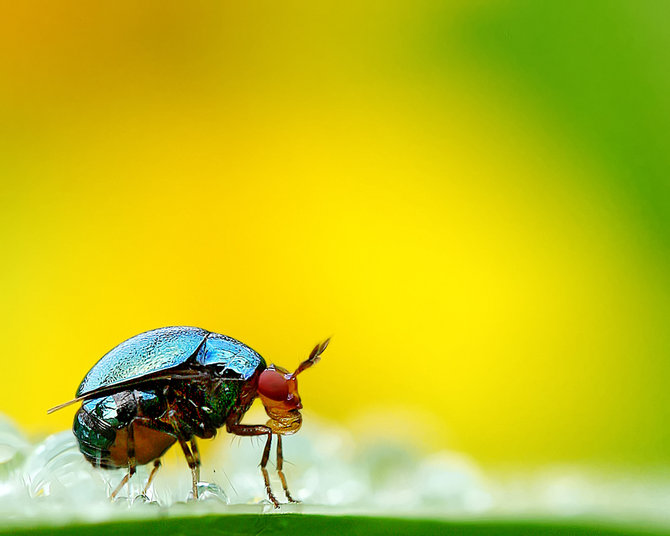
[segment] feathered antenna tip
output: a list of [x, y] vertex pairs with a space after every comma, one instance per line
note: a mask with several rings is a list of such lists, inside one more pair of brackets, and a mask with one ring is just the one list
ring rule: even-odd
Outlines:
[[314, 365], [320, 361], [321, 355], [326, 349], [328, 346], [332, 337], [330, 337], [316, 345], [311, 352], [307, 360], [303, 361], [293, 373], [292, 377], [296, 376], [300, 373]]

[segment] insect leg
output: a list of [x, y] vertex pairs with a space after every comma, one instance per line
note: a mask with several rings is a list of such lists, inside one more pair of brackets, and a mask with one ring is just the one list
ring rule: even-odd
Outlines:
[[[169, 418], [169, 422], [173, 429], [173, 434], [177, 439], [182, 449], [189, 467], [192, 473], [192, 490], [194, 499], [198, 500], [198, 491], [197, 484], [199, 480], [199, 454], [197, 460], [190, 449], [187, 441], [180, 431], [179, 425], [171, 415]], [[194, 438], [191, 444], [195, 445]]]
[[232, 421], [227, 422], [227, 431], [236, 435], [243, 436], [248, 436], [267, 435], [266, 443], [260, 465], [268, 498], [273, 504], [278, 509], [280, 504], [272, 492], [268, 473], [266, 466], [268, 462], [270, 453], [272, 438], [272, 432], [269, 427], [262, 425], [242, 425]]
[[200, 473], [201, 459], [199, 449], [198, 449], [195, 436], [191, 438], [190, 443], [191, 449], [196, 465], [197, 481], [200, 482]]
[[[269, 477], [266, 466], [268, 461], [271, 448], [272, 438], [272, 434], [268, 434], [260, 465], [261, 470], [263, 475], [266, 488], [266, 491], [271, 499], [274, 497], [271, 490]], [[278, 503], [275, 498], [273, 504], [278, 508]]]
[[276, 464], [277, 472], [281, 481], [284, 492], [288, 501], [294, 503], [299, 503], [300, 501], [293, 499], [291, 495], [287, 486], [287, 482], [285, 476], [283, 472], [283, 456], [282, 435], [277, 433], [277, 462]]
[[154, 461], [154, 465], [145, 486], [143, 491], [143, 495], [146, 495], [149, 488], [154, 478], [157, 471], [161, 465], [161, 462], [159, 458]]
[[115, 500], [116, 496], [126, 483], [128, 483], [130, 479], [133, 475], [135, 472], [135, 468], [136, 467], [132, 466], [129, 468], [129, 472], [125, 475], [121, 481], [112, 493], [110, 497], [111, 500]]
[[112, 493], [110, 498], [114, 500], [119, 492], [135, 473], [136, 469], [135, 449], [134, 438], [134, 432], [132, 424], [127, 430], [127, 451], [129, 462], [129, 469], [127, 473]]
[[272, 492], [270, 484], [269, 475], [266, 467], [268, 462], [271, 448], [272, 438], [271, 432], [267, 437], [266, 444], [264, 449], [262, 458], [260, 464], [261, 471], [263, 475], [266, 491], [268, 497], [276, 508], [279, 508], [279, 503], [278, 501]]
[[192, 474], [192, 478], [193, 494], [194, 499], [198, 499], [198, 491], [197, 487], [199, 470], [195, 458], [192, 453], [186, 440], [182, 437], [178, 435], [178, 440], [186, 458], [188, 465], [191, 470]]

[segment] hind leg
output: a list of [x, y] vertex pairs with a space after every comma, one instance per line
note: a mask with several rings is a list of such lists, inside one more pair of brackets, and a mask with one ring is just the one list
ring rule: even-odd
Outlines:
[[110, 497], [111, 500], [114, 500], [119, 492], [125, 484], [129, 482], [130, 478], [134, 475], [136, 470], [134, 466], [130, 466], [129, 471], [123, 478], [117, 487], [112, 493]]
[[135, 473], [136, 469], [135, 447], [134, 440], [133, 426], [128, 426], [127, 441], [128, 465], [129, 469], [127, 473], [116, 488], [112, 493], [110, 499], [114, 500], [119, 492]]
[[161, 465], [161, 462], [159, 458], [154, 461], [154, 465], [145, 486], [143, 491], [143, 495], [146, 495], [149, 488], [154, 478], [156, 473]]

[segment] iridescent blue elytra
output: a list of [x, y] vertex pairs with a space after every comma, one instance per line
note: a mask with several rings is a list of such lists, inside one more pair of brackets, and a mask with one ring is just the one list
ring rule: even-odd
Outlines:
[[264, 359], [251, 348], [230, 337], [195, 327], [183, 326], [161, 328], [143, 333], [126, 340], [108, 352], [95, 364], [82, 381], [76, 393], [77, 398], [103, 388], [112, 388], [117, 385], [181, 366], [191, 359], [194, 364], [216, 366], [237, 374], [242, 380], [248, 380], [261, 365], [265, 369]]

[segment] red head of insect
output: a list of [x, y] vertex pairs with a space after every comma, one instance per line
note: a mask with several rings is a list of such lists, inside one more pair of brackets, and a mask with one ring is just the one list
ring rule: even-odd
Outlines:
[[279, 366], [271, 365], [260, 374], [258, 382], [258, 393], [268, 415], [270, 419], [267, 423], [274, 433], [286, 435], [292, 434], [298, 431], [302, 423], [302, 416], [299, 410], [303, 408], [298, 391], [296, 376], [319, 361], [321, 355], [325, 350], [330, 342], [330, 338], [315, 346], [307, 360], [303, 361], [293, 373]]

